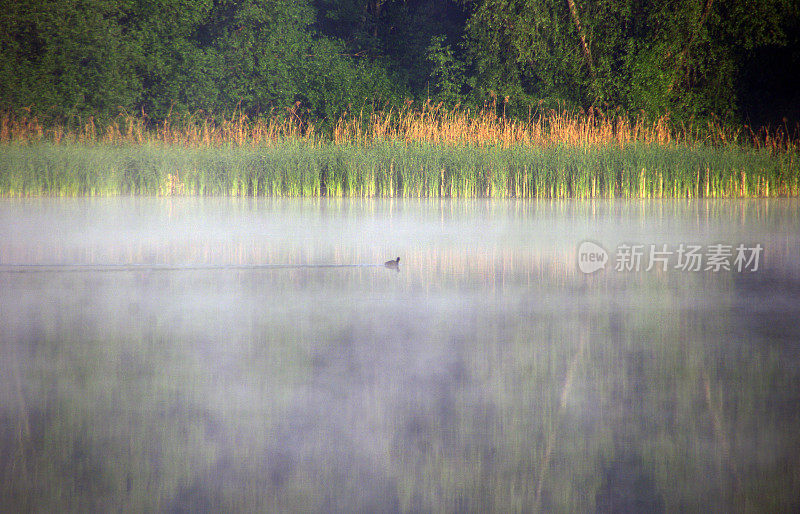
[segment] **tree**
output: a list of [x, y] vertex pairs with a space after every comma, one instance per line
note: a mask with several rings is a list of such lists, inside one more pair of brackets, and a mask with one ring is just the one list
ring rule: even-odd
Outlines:
[[428, 59], [432, 66], [431, 75], [434, 97], [448, 106], [452, 106], [465, 100], [461, 90], [465, 88], [467, 81], [465, 75], [467, 64], [456, 57], [450, 45], [446, 43], [445, 36], [434, 36], [428, 49]]
[[353, 58], [348, 55], [343, 42], [323, 37], [316, 40], [312, 45], [310, 58], [304, 61], [301, 89], [297, 99], [308, 108], [313, 119], [320, 120], [323, 124], [332, 125], [344, 111], [356, 111], [374, 105], [383, 106], [400, 102], [400, 92], [387, 74], [385, 68], [369, 60]]
[[113, 113], [119, 106], [130, 107], [140, 99], [141, 82], [135, 70], [141, 55], [138, 39], [123, 24], [134, 8], [132, 2], [108, 2], [100, 0], [28, 1], [14, 0], [6, 3], [0, 17], [0, 46], [3, 56], [0, 72], [0, 86], [2, 101], [6, 108], [24, 106], [31, 107], [41, 114], [64, 116], [72, 114]]
[[[340, 40], [317, 35], [313, 29], [316, 13], [306, 0], [219, 0], [195, 5], [178, 24], [155, 22], [141, 24], [149, 32], [150, 54], [147, 77], [149, 109], [159, 117], [171, 110], [231, 113], [234, 109], [252, 116], [301, 103], [302, 111], [317, 119], [333, 119], [345, 110], [381, 98], [389, 98], [395, 94], [392, 84], [380, 67], [351, 55]], [[154, 2], [153, 17], [178, 21], [172, 14], [174, 8], [160, 2]]]
[[[369, 61], [382, 68], [403, 91], [403, 96], [424, 101], [429, 91], [433, 62], [429, 60], [429, 48], [434, 37], [443, 36], [448, 41], [460, 41], [463, 35], [463, 27], [466, 15], [460, 0], [316, 0], [315, 4], [319, 10], [317, 25], [321, 33], [344, 42], [348, 52], [361, 61]], [[452, 47], [455, 59], [460, 60], [460, 48]]]
[[782, 23], [790, 6], [790, 0], [677, 0], [669, 3], [646, 0], [473, 0], [466, 31], [477, 66], [478, 94], [485, 95], [491, 91], [508, 96], [521, 107], [556, 101], [577, 107], [602, 106], [620, 106], [630, 111], [641, 110], [654, 114], [670, 112], [677, 116], [706, 116], [711, 114], [732, 117], [736, 109], [736, 83], [743, 58], [743, 50], [783, 42]]
[[[526, 117], [529, 108], [618, 106], [628, 111], [690, 117], [716, 115], [733, 119], [741, 103], [736, 94], [753, 94], [759, 68], [754, 61], [787, 45], [787, 33], [796, 57], [799, 9], [795, 0], [429, 0], [8, 0], [0, 14], [0, 109], [32, 108], [37, 114], [61, 116], [97, 114], [111, 117], [121, 110], [162, 118], [171, 112], [231, 113], [235, 108], [252, 116], [299, 103], [310, 116], [331, 120], [346, 109], [359, 109], [366, 104], [400, 104], [404, 98], [424, 99], [431, 94], [445, 102], [483, 103], [489, 96], [508, 98], [507, 114]], [[742, 70], [749, 85], [743, 88]]]

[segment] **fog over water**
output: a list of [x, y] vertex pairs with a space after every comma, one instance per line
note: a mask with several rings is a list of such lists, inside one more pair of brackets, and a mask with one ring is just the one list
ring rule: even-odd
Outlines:
[[[307, 200], [161, 198], [60, 199], [0, 200], [0, 510], [422, 512], [758, 510], [791, 511], [800, 508], [800, 251], [800, 202], [794, 200], [663, 201]], [[679, 245], [700, 245], [706, 265], [713, 245], [731, 246], [730, 270], [688, 272], [677, 268]], [[592, 241], [608, 253], [606, 268], [586, 275], [578, 267], [578, 249], [583, 241]], [[615, 271], [622, 246], [644, 245], [640, 271]], [[734, 261], [738, 245], [762, 248], [757, 269], [737, 271]], [[666, 272], [659, 264], [646, 271], [651, 244], [671, 252]], [[398, 270], [382, 266], [399, 255]]]

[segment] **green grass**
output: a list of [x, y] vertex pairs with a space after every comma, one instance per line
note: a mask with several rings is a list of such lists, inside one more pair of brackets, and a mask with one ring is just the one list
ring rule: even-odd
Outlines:
[[0, 145], [0, 196], [166, 195], [170, 194], [295, 197], [323, 196], [354, 197], [631, 198], [680, 198], [794, 196], [800, 195], [800, 181], [794, 152], [778, 153], [735, 146], [696, 146], [644, 144], [581, 146], [561, 145], [539, 146], [477, 146], [383, 141], [366, 146], [345, 144], [317, 144], [304, 140], [288, 140], [268, 147], [215, 147], [193, 148], [156, 143], [140, 145], [60, 144], [45, 143]]

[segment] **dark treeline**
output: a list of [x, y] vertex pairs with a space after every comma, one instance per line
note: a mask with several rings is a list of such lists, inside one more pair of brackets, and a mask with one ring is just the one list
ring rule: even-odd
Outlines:
[[798, 1], [786, 0], [372, 0], [7, 0], [0, 14], [0, 110], [30, 109], [37, 117], [60, 118], [144, 113], [155, 120], [172, 113], [212, 115], [284, 113], [287, 106], [298, 106], [295, 112], [324, 124], [347, 111], [398, 106], [431, 98], [448, 106], [483, 106], [488, 102], [506, 115], [523, 117], [538, 109], [586, 109], [590, 106], [656, 115], [668, 113], [675, 119], [715, 116], [734, 121], [772, 122], [797, 115], [797, 87], [787, 87], [788, 77], [798, 66]]

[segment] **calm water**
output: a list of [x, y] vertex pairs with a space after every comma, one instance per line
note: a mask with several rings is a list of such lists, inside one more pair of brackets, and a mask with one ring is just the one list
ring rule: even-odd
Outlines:
[[[250, 200], [121, 198], [102, 200], [2, 200], [0, 211], [0, 510], [75, 511], [210, 511], [425, 512], [757, 510], [796, 511], [800, 506], [800, 208], [798, 200], [594, 202]], [[588, 239], [609, 254], [605, 268], [586, 275], [578, 267], [578, 246]], [[701, 272], [678, 269], [680, 244], [700, 246]], [[758, 261], [736, 262], [739, 244], [746, 250], [762, 246]], [[732, 269], [705, 270], [715, 251]], [[642, 244], [640, 268], [622, 257]], [[664, 252], [649, 272], [650, 245]], [[381, 263], [400, 255], [400, 270], [386, 269]]]

